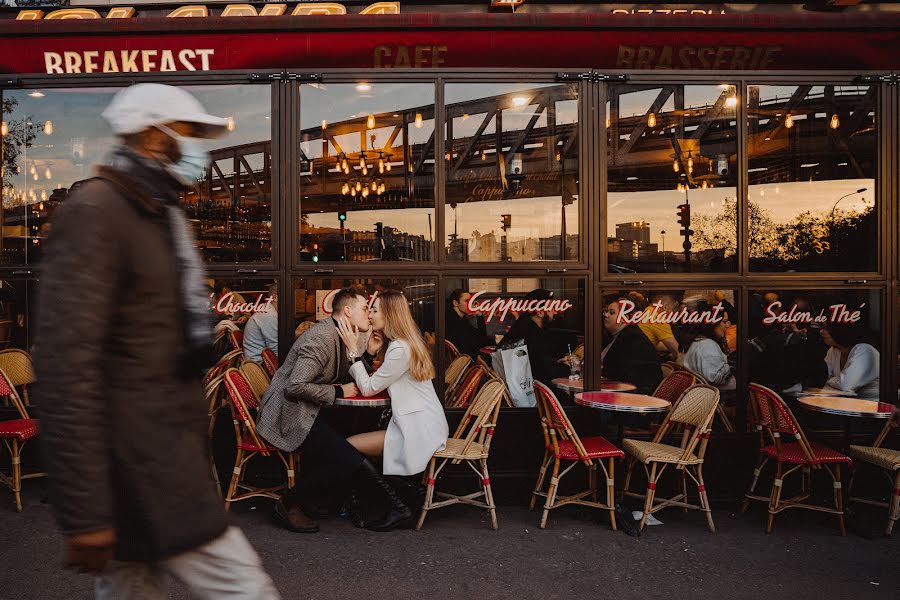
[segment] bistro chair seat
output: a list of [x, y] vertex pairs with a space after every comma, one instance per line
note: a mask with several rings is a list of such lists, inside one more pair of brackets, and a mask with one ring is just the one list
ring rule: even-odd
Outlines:
[[808, 457], [800, 443], [782, 443], [780, 449], [773, 444], [764, 447], [759, 451], [768, 457], [785, 463], [805, 465], [832, 463], [852, 463], [851, 458], [821, 444], [810, 443], [809, 447], [812, 457]]
[[624, 455], [623, 451], [601, 436], [593, 436], [595, 437], [580, 438], [584, 451], [583, 455], [580, 455], [574, 441], [560, 441], [555, 451], [552, 445], [548, 445], [547, 449], [554, 453], [554, 457], [566, 460], [581, 460], [582, 456], [588, 458], [622, 458]]
[[644, 464], [651, 462], [656, 462], [680, 465], [694, 465], [704, 462], [693, 453], [685, 454], [684, 449], [678, 446], [632, 439], [624, 439], [623, 444], [624, 450], [640, 462]]
[[[503, 394], [506, 389], [505, 384], [498, 380], [490, 380], [481, 389], [469, 406], [454, 434], [447, 440], [446, 447], [433, 455], [425, 472], [426, 495], [416, 529], [420, 530], [429, 511], [453, 504], [465, 504], [485, 509], [489, 512], [492, 529], [497, 529], [496, 507], [493, 496], [487, 463], [491, 442], [496, 425]], [[436, 491], [437, 478], [448, 464], [464, 464], [477, 476], [480, 490], [460, 496]]]
[[[799, 508], [837, 515], [841, 535], [847, 535], [844, 520], [841, 465], [853, 466], [850, 458], [830, 448], [809, 442], [799, 422], [783, 399], [773, 390], [755, 383], [749, 383], [749, 394], [753, 410], [753, 418], [772, 443], [760, 447], [760, 455], [742, 507], [742, 512], [746, 512], [751, 500], [768, 501], [767, 534], [773, 531], [775, 515], [790, 508]], [[834, 508], [805, 503], [812, 495], [811, 480], [813, 472], [826, 472], [832, 480], [834, 492]], [[762, 472], [770, 459], [776, 463], [776, 469], [768, 498], [754, 493]], [[799, 470], [802, 476], [800, 494], [785, 499], [782, 494], [786, 478]], [[792, 442], [782, 442], [782, 438], [796, 440]]]
[[[542, 383], [535, 381], [534, 388], [545, 445], [545, 453], [530, 503], [530, 509], [534, 510], [539, 498], [543, 498], [543, 511], [540, 522], [541, 529], [546, 527], [550, 511], [569, 503], [608, 511], [612, 530], [616, 529], [614, 502], [614, 460], [624, 458], [624, 452], [600, 436], [580, 438], [554, 393]], [[587, 488], [570, 495], [558, 495], [561, 479], [580, 463], [585, 467], [588, 475]], [[606, 491], [603, 501], [599, 498], [598, 470], [602, 472]], [[543, 487], [549, 470], [550, 479], [546, 492]]]
[[279, 452], [279, 449], [271, 445], [264, 442], [261, 444], [251, 440], [243, 440], [236, 445], [238, 449], [249, 452], [270, 453], [275, 453]]
[[485, 445], [475, 442], [467, 443], [466, 439], [448, 438], [445, 449], [435, 452], [434, 457], [443, 458], [474, 460], [488, 457], [488, 449]]
[[[651, 442], [629, 439], [624, 440], [623, 447], [633, 459], [626, 475], [624, 490], [626, 495], [644, 498], [643, 515], [638, 529], [643, 529], [650, 514], [670, 506], [699, 510], [705, 513], [709, 530], [714, 533], [715, 529], [702, 470], [711, 430], [711, 426], [719, 403], [719, 390], [712, 386], [704, 384], [696, 384], [684, 392], [668, 414]], [[679, 477], [679, 493], [669, 498], [661, 498], [656, 495], [657, 483], [669, 467]], [[640, 462], [643, 466], [647, 481], [646, 493], [642, 494], [629, 492], [634, 461]], [[680, 446], [664, 444], [662, 440], [667, 433], [673, 432], [675, 425], [683, 426]], [[688, 503], [687, 479], [695, 484], [699, 498], [699, 504]]]
[[[888, 521], [885, 531], [885, 536], [890, 536], [895, 523], [900, 517], [900, 450], [881, 447], [891, 429], [891, 423], [887, 422], [872, 447], [854, 445], [850, 447], [850, 454], [855, 458], [884, 469], [889, 479], [893, 476], [893, 488], [889, 502], [883, 502], [850, 496], [850, 501], [888, 508]], [[852, 479], [850, 486], [852, 492]]]
[[8, 452], [10, 457], [11, 471], [10, 475], [0, 474], [0, 482], [7, 486], [13, 491], [17, 510], [21, 512], [22, 508], [21, 495], [21, 481], [25, 479], [44, 476], [44, 473], [36, 473], [22, 474], [21, 467], [21, 458], [24, 445], [30, 440], [36, 437], [39, 432], [39, 420], [30, 418], [24, 404], [10, 379], [4, 371], [0, 369], [0, 396], [9, 398], [19, 414], [19, 419], [0, 421], [0, 439]]

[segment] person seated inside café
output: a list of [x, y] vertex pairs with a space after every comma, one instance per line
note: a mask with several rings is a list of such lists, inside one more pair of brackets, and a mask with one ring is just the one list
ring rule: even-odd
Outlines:
[[[685, 332], [683, 341], [684, 353], [683, 364], [688, 369], [704, 378], [708, 383], [722, 390], [734, 390], [736, 386], [733, 370], [723, 349], [725, 334], [730, 325], [727, 316], [717, 323], [700, 323], [691, 325]], [[701, 311], [709, 310], [708, 305], [701, 305], [697, 309]]]
[[480, 348], [493, 344], [484, 331], [480, 330], [470, 321], [471, 317], [467, 309], [467, 305], [472, 295], [469, 291], [457, 288], [450, 295], [445, 318], [446, 339], [455, 345], [459, 352], [474, 358], [478, 357]]
[[[538, 311], [536, 312], [522, 312], [500, 343], [500, 347], [505, 347], [523, 339], [527, 347], [533, 378], [549, 386], [554, 378], [569, 377], [570, 369], [566, 362], [568, 350], [559, 343], [559, 336], [549, 335], [549, 325], [556, 316], [556, 311]], [[528, 293], [523, 300], [553, 300], [553, 292], [546, 289], [538, 288]]]
[[[679, 354], [679, 346], [671, 325], [667, 323], [660, 323], [640, 322], [638, 326], [664, 360], [676, 361]], [[654, 295], [649, 303], [638, 292], [631, 292], [628, 298], [635, 302], [636, 310], [643, 310], [652, 304], [659, 303], [663, 312], [674, 312], [680, 304], [669, 294]]]
[[608, 304], [603, 311], [603, 325], [609, 336], [601, 354], [602, 374], [607, 379], [635, 384], [637, 393], [650, 394], [656, 389], [663, 377], [659, 359], [653, 345], [637, 325], [628, 323], [619, 318], [621, 299], [616, 299]]
[[828, 371], [828, 377], [824, 390], [832, 389], [856, 394], [859, 398], [879, 400], [879, 375], [880, 353], [872, 344], [865, 328], [859, 326], [831, 324], [822, 329], [822, 339], [829, 347], [824, 360]]
[[277, 356], [278, 352], [278, 312], [277, 299], [278, 293], [277, 284], [272, 284], [267, 291], [267, 300], [272, 299], [266, 304], [264, 309], [254, 313], [249, 319], [245, 327], [243, 339], [243, 348], [245, 360], [261, 363], [262, 359], [261, 354], [264, 348], [270, 348]]

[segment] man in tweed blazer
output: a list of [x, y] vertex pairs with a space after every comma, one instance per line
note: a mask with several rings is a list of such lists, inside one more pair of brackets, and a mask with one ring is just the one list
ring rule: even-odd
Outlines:
[[355, 288], [344, 288], [335, 295], [332, 304], [333, 315], [318, 322], [297, 339], [283, 365], [278, 369], [261, 401], [257, 421], [257, 429], [260, 435], [271, 444], [285, 451], [300, 449], [300, 471], [296, 487], [275, 504], [275, 516], [287, 529], [299, 532], [318, 532], [317, 523], [305, 514], [303, 506], [309, 508], [315, 501], [346, 490], [365, 459], [345, 438], [317, 416], [321, 407], [334, 404], [336, 398], [357, 395], [355, 383], [340, 383], [350, 381], [347, 351], [340, 339], [335, 318], [344, 318], [361, 332], [369, 330], [367, 302], [362, 290]]

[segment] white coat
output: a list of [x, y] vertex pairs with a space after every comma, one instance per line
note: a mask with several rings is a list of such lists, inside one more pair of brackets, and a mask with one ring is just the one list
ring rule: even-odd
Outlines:
[[824, 359], [828, 369], [828, 380], [825, 387], [850, 392], [855, 392], [860, 398], [869, 399], [879, 399], [879, 378], [880, 356], [879, 351], [869, 344], [861, 343], [853, 346], [849, 353], [846, 363], [842, 369], [840, 362], [840, 351], [836, 348], [830, 347]]
[[351, 366], [350, 373], [363, 396], [371, 396], [387, 389], [391, 399], [392, 416], [385, 435], [383, 463], [383, 472], [387, 475], [414, 475], [424, 471], [432, 455], [445, 447], [449, 429], [442, 405], [439, 401], [431, 381], [417, 381], [412, 378], [409, 369], [411, 352], [407, 344], [401, 340], [395, 340], [389, 343], [382, 365], [372, 375], [368, 374], [362, 361], [358, 361]]

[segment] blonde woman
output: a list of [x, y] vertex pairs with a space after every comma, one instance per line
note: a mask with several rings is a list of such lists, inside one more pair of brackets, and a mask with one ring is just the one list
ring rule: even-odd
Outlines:
[[[368, 343], [369, 352], [378, 352], [386, 340], [388, 344], [381, 366], [371, 376], [365, 368], [365, 364], [353, 349], [358, 348], [357, 329], [344, 319], [338, 321], [339, 332], [352, 361], [350, 372], [362, 396], [371, 396], [387, 389], [391, 399], [392, 415], [386, 431], [373, 431], [349, 437], [347, 441], [363, 454], [369, 457], [383, 456], [383, 474], [388, 475], [414, 475], [424, 471], [432, 455], [445, 447], [449, 431], [443, 408], [437, 397], [432, 382], [435, 372], [431, 358], [421, 334], [412, 317], [407, 301], [401, 291], [389, 290], [382, 293], [375, 299], [369, 312], [373, 340]], [[411, 516], [411, 512], [396, 496], [393, 490], [384, 489], [392, 499], [392, 508], [382, 519], [364, 525], [370, 529], [381, 531], [391, 529]]]

